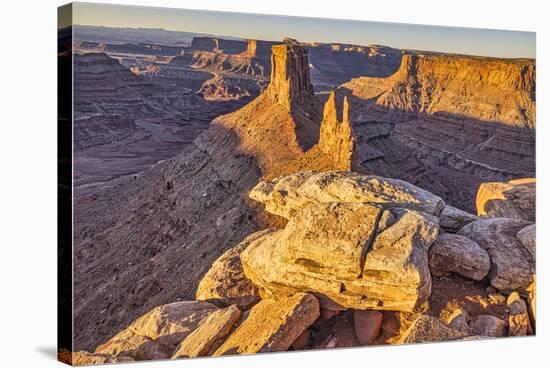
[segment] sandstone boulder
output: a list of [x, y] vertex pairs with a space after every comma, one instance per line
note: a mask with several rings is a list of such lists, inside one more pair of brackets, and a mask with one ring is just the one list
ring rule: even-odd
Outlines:
[[481, 280], [488, 274], [491, 264], [489, 254], [476, 243], [464, 236], [453, 234], [441, 234], [429, 249], [429, 263], [431, 273], [436, 276], [443, 276], [454, 273], [476, 280]]
[[508, 333], [509, 336], [524, 336], [532, 334], [532, 329], [530, 323], [529, 315], [525, 301], [520, 297], [519, 293], [513, 291], [509, 296], [507, 300], [507, 304], [510, 310], [509, 314], [508, 323], [509, 328]]
[[526, 178], [524, 179], [518, 179], [507, 182], [500, 182], [482, 183], [478, 191], [476, 199], [476, 204], [478, 212], [478, 216], [495, 218], [500, 217], [515, 219], [521, 219], [534, 222], [536, 218], [536, 178]]
[[191, 357], [196, 357], [208, 355], [215, 343], [226, 336], [240, 316], [240, 311], [235, 305], [227, 308], [218, 310], [212, 313], [202, 321], [198, 327], [183, 340], [177, 349], [172, 355], [172, 359]]
[[429, 298], [431, 282], [428, 266], [428, 249], [438, 235], [438, 219], [431, 215], [411, 210], [394, 208], [387, 209], [364, 203], [325, 203], [308, 206], [291, 218], [284, 230], [274, 232], [252, 242], [240, 256], [246, 276], [260, 287], [260, 293], [267, 297], [274, 295], [291, 295], [297, 292], [312, 292], [318, 297], [323, 308], [332, 309], [335, 303], [346, 308], [410, 311]]
[[358, 340], [361, 345], [368, 345], [372, 343], [379, 335], [383, 318], [383, 314], [381, 312], [373, 310], [355, 310], [354, 313], [354, 322], [355, 332]]
[[469, 223], [475, 221], [480, 218], [476, 216], [467, 212], [451, 206], [446, 204], [440, 216], [440, 224], [441, 228], [448, 232], [455, 233], [463, 227]]
[[404, 181], [345, 171], [334, 171], [326, 172], [304, 171], [267, 182], [261, 182], [251, 190], [249, 197], [265, 205], [266, 211], [289, 219], [298, 211], [314, 203], [346, 202], [378, 204], [385, 207], [398, 207], [412, 209], [439, 216], [445, 205], [442, 199], [429, 192]]
[[535, 263], [529, 252], [526, 249], [516, 238], [518, 231], [522, 229], [530, 223], [523, 220], [518, 220], [502, 218], [495, 218], [493, 219], [483, 219], [470, 223], [461, 229], [457, 234], [465, 236], [477, 243], [480, 247], [487, 251], [491, 259], [491, 269], [489, 273], [490, 283], [495, 287], [502, 290], [514, 290], [520, 288], [526, 288], [532, 281], [535, 271]]
[[536, 223], [531, 225], [527, 226], [521, 230], [517, 234], [517, 238], [525, 247], [529, 252], [534, 260], [536, 260]]
[[210, 269], [201, 280], [196, 293], [197, 300], [210, 302], [217, 305], [221, 305], [225, 306], [233, 304], [238, 305], [241, 309], [245, 309], [259, 301], [259, 295], [257, 287], [244, 275], [240, 257], [241, 252], [253, 241], [275, 230], [276, 229], [267, 229], [252, 234], [247, 237], [240, 243], [227, 251], [213, 263]]
[[245, 321], [239, 326], [213, 354], [215, 356], [234, 354], [250, 354], [263, 352], [284, 351], [288, 350], [295, 341], [319, 316], [319, 304], [316, 298], [310, 294], [299, 293], [292, 296], [273, 299], [264, 299], [253, 307]]
[[440, 320], [434, 317], [426, 315], [420, 315], [403, 335], [399, 341], [400, 344], [413, 343], [418, 343], [433, 342], [455, 340], [461, 339], [469, 335], [459, 331], [455, 330], [447, 326]]
[[128, 356], [136, 360], [159, 359], [166, 359], [170, 357], [178, 344], [199, 326], [200, 322], [219, 309], [215, 306], [207, 302], [183, 301], [159, 306], [137, 319], [127, 328], [123, 330], [105, 343], [97, 347], [95, 353], [110, 355], [114, 357]]
[[472, 319], [469, 324], [473, 334], [478, 336], [497, 337], [501, 337], [506, 335], [506, 322], [494, 316], [488, 315], [480, 315], [473, 318]]

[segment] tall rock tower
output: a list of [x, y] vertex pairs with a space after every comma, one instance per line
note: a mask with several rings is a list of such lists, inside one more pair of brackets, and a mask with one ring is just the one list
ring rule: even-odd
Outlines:
[[310, 78], [310, 73], [308, 61], [308, 49], [294, 44], [272, 45], [271, 66], [271, 81], [267, 89], [267, 93], [274, 102], [284, 106], [290, 111], [294, 105], [300, 105], [307, 106], [314, 98], [314, 90]]
[[347, 170], [351, 170], [352, 166], [352, 162], [355, 145], [356, 140], [351, 126], [349, 114], [349, 104], [346, 96], [343, 101], [342, 116], [342, 121], [339, 122], [336, 107], [334, 90], [332, 91], [324, 107], [323, 114], [323, 119], [321, 123], [319, 140], [318, 145], [319, 149], [329, 157], [338, 166], [337, 169]]

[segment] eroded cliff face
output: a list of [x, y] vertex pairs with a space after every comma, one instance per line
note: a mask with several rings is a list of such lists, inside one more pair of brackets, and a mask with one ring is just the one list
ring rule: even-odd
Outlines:
[[522, 60], [510, 60], [440, 55], [416, 55], [404, 54], [399, 71], [387, 78], [358, 78], [340, 87], [365, 100], [373, 99], [373, 103], [387, 109], [410, 112], [417, 112], [431, 114], [443, 113], [486, 122], [492, 122], [521, 127], [535, 127], [535, 66], [533, 62]]
[[441, 196], [454, 206], [474, 212], [475, 194], [480, 183], [490, 181], [506, 181], [514, 178], [535, 176], [535, 127], [534, 62], [529, 60], [505, 60], [459, 56], [437, 55], [405, 55], [399, 71], [387, 78], [358, 78], [338, 88], [338, 94], [347, 96], [353, 106], [351, 122], [357, 139], [357, 157], [360, 162], [359, 170], [402, 179], [423, 187]]
[[294, 104], [309, 104], [314, 97], [314, 93], [313, 86], [310, 79], [308, 57], [308, 53], [307, 49], [297, 46], [287, 45], [277, 45], [272, 47], [272, 51], [271, 62], [272, 66], [270, 84], [267, 89], [267, 95], [276, 103], [281, 105], [290, 110]]

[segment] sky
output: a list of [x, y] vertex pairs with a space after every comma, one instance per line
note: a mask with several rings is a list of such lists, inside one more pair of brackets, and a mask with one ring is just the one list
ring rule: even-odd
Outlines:
[[495, 30], [377, 22], [250, 14], [162, 8], [83, 3], [76, 2], [73, 11], [73, 24], [113, 27], [162, 28], [167, 30], [193, 32], [274, 41], [280, 41], [287, 36], [305, 42], [345, 43], [359, 45], [382, 45], [405, 49], [433, 51], [473, 55], [512, 58], [524, 57], [535, 58], [535, 32]]

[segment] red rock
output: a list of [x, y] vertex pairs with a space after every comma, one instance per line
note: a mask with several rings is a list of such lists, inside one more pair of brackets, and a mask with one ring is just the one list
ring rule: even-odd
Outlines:
[[361, 345], [367, 345], [371, 343], [379, 334], [382, 323], [383, 315], [381, 312], [372, 310], [356, 310], [354, 313], [354, 323], [356, 335]]
[[340, 312], [339, 310], [323, 309], [321, 309], [321, 316], [323, 319], [328, 320], [335, 316], [339, 314]]
[[295, 350], [302, 350], [306, 348], [309, 344], [309, 343], [311, 332], [309, 329], [306, 329], [294, 342], [292, 345], [292, 349]]

